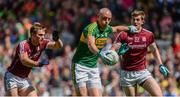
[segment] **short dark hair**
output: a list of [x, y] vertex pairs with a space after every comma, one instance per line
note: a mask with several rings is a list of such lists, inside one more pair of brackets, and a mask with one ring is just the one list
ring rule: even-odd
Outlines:
[[141, 19], [144, 20], [145, 20], [145, 15], [144, 11], [139, 10], [135, 10], [131, 13], [131, 17], [135, 17], [136, 16], [141, 15]]
[[38, 30], [45, 30], [46, 28], [38, 22], [36, 22], [31, 26], [30, 30], [30, 34], [32, 37], [32, 35], [37, 33]]

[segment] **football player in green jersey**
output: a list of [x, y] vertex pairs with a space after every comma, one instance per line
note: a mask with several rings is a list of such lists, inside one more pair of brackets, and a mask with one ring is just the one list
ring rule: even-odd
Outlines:
[[101, 82], [99, 74], [99, 71], [96, 64], [99, 56], [105, 64], [108, 64], [105, 54], [103, 54], [101, 50], [104, 46], [110, 34], [113, 32], [127, 31], [132, 32], [132, 33], [137, 31], [136, 27], [132, 26], [117, 26], [111, 27], [109, 24], [111, 20], [112, 16], [112, 15], [111, 11], [107, 8], [103, 8], [99, 10], [97, 22], [91, 23], [85, 27], [81, 35], [79, 44], [76, 51], [72, 61], [73, 61], [73, 63], [71, 67], [72, 71], [72, 77], [75, 87], [77, 96], [102, 96], [101, 86]]

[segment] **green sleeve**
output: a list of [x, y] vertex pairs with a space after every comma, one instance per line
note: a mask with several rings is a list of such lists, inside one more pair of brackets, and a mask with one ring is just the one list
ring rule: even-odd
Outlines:
[[97, 25], [95, 24], [97, 23], [92, 23], [90, 24], [86, 27], [85, 28], [83, 31], [83, 33], [86, 39], [87, 36], [94, 36], [95, 35], [95, 31], [94, 31]]

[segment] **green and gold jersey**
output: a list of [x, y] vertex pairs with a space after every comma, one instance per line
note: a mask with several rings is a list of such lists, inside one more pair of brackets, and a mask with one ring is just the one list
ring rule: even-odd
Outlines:
[[97, 65], [98, 55], [96, 54], [94, 54], [89, 50], [87, 42], [87, 36], [94, 36], [95, 38], [95, 45], [96, 45], [98, 49], [102, 49], [106, 43], [107, 40], [109, 36], [112, 32], [112, 27], [108, 25], [105, 29], [104, 31], [100, 31], [99, 27], [98, 26], [97, 22], [93, 22], [95, 23], [92, 23], [85, 27], [81, 35], [79, 44], [78, 45], [77, 49], [74, 56], [73, 57], [73, 62], [88, 67], [93, 68], [97, 67], [96, 63]]

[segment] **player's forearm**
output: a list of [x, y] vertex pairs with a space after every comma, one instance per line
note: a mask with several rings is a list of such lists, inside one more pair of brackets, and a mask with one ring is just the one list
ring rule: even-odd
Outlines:
[[100, 51], [99, 50], [96, 46], [95, 44], [88, 44], [88, 47], [91, 52], [95, 54], [96, 54]]
[[95, 37], [93, 36], [88, 36], [87, 40], [87, 44], [89, 49], [92, 53], [96, 54], [100, 51], [99, 50], [95, 44]]
[[130, 29], [126, 26], [118, 26], [117, 31], [128, 31]]
[[22, 64], [28, 67], [39, 67], [38, 62], [39, 61], [35, 61], [28, 58], [22, 58], [21, 60]]
[[153, 54], [155, 58], [158, 65], [162, 64], [162, 62], [159, 51], [157, 48], [156, 50], [154, 50]]
[[115, 32], [128, 31], [129, 30], [128, 26], [114, 26], [113, 28], [112, 26], [113, 32]]
[[160, 54], [155, 42], [153, 42], [149, 47], [148, 49], [153, 53], [153, 55], [155, 58], [158, 65], [162, 64], [162, 62]]

